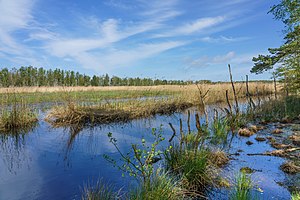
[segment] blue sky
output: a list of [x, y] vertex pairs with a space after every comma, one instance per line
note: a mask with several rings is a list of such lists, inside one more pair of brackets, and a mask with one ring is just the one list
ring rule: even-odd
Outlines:
[[158, 0], [87, 0], [83, 1], [75, 0], [0, 0], [0, 66], [8, 68], [32, 65], [37, 67], [70, 69], [91, 75], [107, 73], [123, 77], [143, 77], [191, 80], [205, 79], [216, 80], [228, 80], [227, 64], [231, 63], [235, 80], [243, 80], [246, 74], [250, 75], [250, 79], [268, 79], [271, 75], [267, 73], [260, 75], [250, 74], [250, 70], [253, 64], [251, 60], [253, 56], [267, 53], [268, 47], [278, 47], [283, 41], [282, 24], [274, 20], [272, 15], [267, 13], [272, 5], [279, 2], [275, 0]]

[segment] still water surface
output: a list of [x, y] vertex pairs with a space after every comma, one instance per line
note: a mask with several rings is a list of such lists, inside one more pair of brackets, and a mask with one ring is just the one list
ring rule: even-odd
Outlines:
[[[95, 182], [99, 178], [106, 182], [116, 185], [116, 188], [122, 188], [126, 191], [130, 185], [134, 183], [131, 177], [127, 177], [123, 178], [117, 168], [115, 168], [102, 157], [104, 153], [117, 160], [119, 156], [114, 147], [109, 142], [107, 135], [108, 132], [112, 132], [114, 137], [117, 138], [119, 146], [122, 152], [128, 152], [132, 143], [140, 143], [142, 137], [151, 142], [151, 128], [159, 128], [162, 124], [163, 135], [168, 139], [173, 134], [168, 124], [170, 121], [178, 131], [180, 117], [185, 123], [187, 120], [187, 112], [179, 113], [169, 116], [157, 116], [150, 119], [135, 120], [130, 123], [109, 125], [100, 127], [96, 127], [92, 129], [88, 128], [75, 132], [67, 128], [53, 128], [47, 123], [43, 121], [45, 113], [40, 111], [40, 120], [38, 126], [30, 132], [24, 135], [1, 137], [0, 142], [0, 200], [21, 200], [41, 199], [45, 200], [60, 199], [80, 199], [84, 185], [89, 182]], [[278, 168], [285, 160], [277, 157], [253, 156], [247, 156], [246, 153], [253, 153], [262, 152], [272, 149], [266, 142], [260, 143], [254, 140], [255, 136], [249, 139], [255, 143], [251, 146], [244, 144], [248, 139], [236, 137], [232, 139], [232, 147], [228, 153], [234, 153], [241, 148], [243, 151], [240, 156], [232, 156], [233, 159], [223, 172], [224, 176], [232, 180], [241, 167], [250, 167], [258, 170], [251, 176], [255, 183], [265, 192], [257, 194], [260, 199], [289, 199], [290, 195], [288, 191], [283, 187], [279, 186], [276, 182], [282, 182], [286, 180], [286, 175]], [[210, 198], [214, 199], [228, 199], [228, 190], [213, 191]], [[194, 117], [191, 117], [191, 126], [194, 127]], [[167, 145], [166, 142], [161, 145]]]

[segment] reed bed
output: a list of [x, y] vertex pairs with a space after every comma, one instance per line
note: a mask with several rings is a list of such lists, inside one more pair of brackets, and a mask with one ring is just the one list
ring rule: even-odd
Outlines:
[[31, 129], [35, 126], [38, 120], [37, 115], [35, 112], [30, 109], [26, 103], [22, 101], [19, 105], [16, 101], [14, 101], [9, 103], [9, 106], [1, 106], [0, 113], [0, 132], [5, 134], [10, 133], [26, 132]]
[[[178, 86], [172, 86], [168, 85], [164, 86], [149, 86], [127, 87], [123, 86], [111, 87], [89, 88], [92, 90], [101, 89], [101, 92], [94, 92], [96, 95], [92, 97], [91, 93], [86, 93], [82, 92], [82, 99], [79, 98], [71, 92], [65, 95], [67, 104], [63, 106], [53, 108], [46, 117], [46, 121], [50, 122], [56, 126], [60, 126], [74, 124], [83, 124], [88, 123], [92, 124], [99, 123], [126, 122], [130, 120], [152, 116], [158, 114], [171, 114], [177, 111], [183, 111], [183, 110], [193, 106], [201, 106], [203, 111], [204, 101], [207, 103], [226, 102], [226, 100], [233, 100], [234, 96], [232, 91], [231, 84], [227, 83], [223, 83], [221, 84], [209, 84]], [[250, 93], [258, 95], [266, 95], [272, 93], [272, 85], [258, 82], [249, 84], [252, 89], [247, 91], [245, 83], [236, 83], [237, 92], [235, 98], [245, 98]], [[141, 96], [153, 97], [153, 99], [133, 98], [135, 99], [124, 99], [121, 101], [112, 102], [106, 99], [106, 98], [115, 91], [115, 95], [111, 95], [113, 98], [133, 95], [133, 97], [143, 97]], [[104, 94], [102, 99], [100, 94]], [[84, 98], [84, 94], [88, 95]], [[107, 93], [110, 89], [110, 93]]]
[[139, 101], [131, 101], [115, 103], [109, 103], [89, 106], [87, 105], [80, 105], [70, 102], [65, 106], [58, 106], [53, 108], [48, 114], [45, 119], [45, 120], [49, 122], [55, 126], [59, 126], [79, 124], [102, 124], [124, 122], [130, 121], [130, 120], [148, 117], [158, 114], [164, 115], [165, 114], [172, 114], [178, 111], [182, 111], [192, 106], [192, 104], [187, 102], [183, 102], [176, 100], [161, 100], [157, 101], [153, 100], [145, 101], [147, 100]]

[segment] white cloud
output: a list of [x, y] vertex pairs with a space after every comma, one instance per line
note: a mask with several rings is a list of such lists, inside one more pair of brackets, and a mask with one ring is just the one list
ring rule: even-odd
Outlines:
[[204, 67], [211, 66], [216, 64], [227, 63], [235, 57], [235, 52], [231, 51], [224, 55], [219, 55], [212, 57], [207, 56], [203, 56], [197, 59], [191, 60], [193, 59], [188, 59], [186, 60], [188, 64], [189, 67]]
[[237, 38], [231, 37], [222, 36], [218, 37], [213, 37], [207, 36], [202, 38], [201, 37], [200, 41], [210, 43], [224, 43], [237, 42], [247, 40], [251, 38], [248, 37], [235, 37]]
[[208, 17], [200, 18], [192, 22], [189, 22], [177, 27], [176, 27], [171, 31], [166, 32], [157, 34], [154, 36], [155, 38], [166, 37], [181, 36], [190, 35], [196, 33], [203, 33], [208, 32], [212, 29], [211, 28], [216, 26], [226, 21], [226, 17], [224, 16], [218, 16], [214, 17]]
[[5, 28], [4, 30], [8, 32], [16, 30], [16, 29], [25, 28], [29, 25], [28, 24], [32, 19], [31, 10], [33, 5], [33, 1], [31, 0], [1, 0], [0, 3], [0, 12], [2, 17], [0, 19], [0, 26], [1, 28]]
[[115, 68], [127, 66], [131, 65], [141, 60], [163, 52], [186, 44], [186, 42], [174, 41], [173, 42], [153, 43], [140, 45], [137, 47], [126, 50], [115, 50], [111, 52], [106, 52], [102, 54], [100, 53], [90, 54], [85, 52], [77, 55], [74, 59], [75, 59], [84, 66], [88, 68], [96, 69], [97, 70], [101, 70], [105, 69], [108, 71]]
[[174, 34], [183, 34], [185, 35], [190, 34], [196, 32], [203, 31], [203, 30], [211, 27], [223, 22], [226, 18], [223, 16], [216, 16], [218, 17], [213, 17], [201, 18], [191, 23], [188, 23], [181, 27], [177, 29], [175, 29]]

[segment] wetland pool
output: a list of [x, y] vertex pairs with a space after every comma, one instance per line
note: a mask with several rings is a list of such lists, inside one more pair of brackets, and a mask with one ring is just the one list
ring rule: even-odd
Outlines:
[[[51, 125], [44, 121], [45, 112], [40, 109], [39, 114], [40, 119], [37, 127], [25, 134], [0, 136], [0, 200], [21, 200], [41, 199], [45, 200], [60, 199], [81, 199], [84, 186], [88, 183], [94, 183], [99, 179], [114, 185], [117, 189], [121, 188], [125, 191], [134, 183], [134, 179], [128, 176], [122, 177], [122, 173], [103, 158], [103, 153], [117, 160], [119, 159], [119, 154], [109, 140], [107, 133], [111, 132], [118, 141], [121, 152], [128, 152], [132, 144], [140, 144], [142, 137], [151, 142], [152, 137], [151, 132], [153, 128], [162, 128], [162, 132], [166, 140], [161, 145], [168, 145], [167, 141], [173, 133], [168, 124], [172, 123], [175, 129], [179, 131], [179, 119], [182, 119], [184, 124], [183, 128], [186, 130], [187, 112], [178, 113], [168, 116], [156, 116], [149, 119], [144, 119], [134, 120], [129, 123], [119, 124], [114, 124], [76, 130], [69, 128], [52, 128]], [[269, 151], [273, 149], [267, 141], [263, 142], [255, 141], [255, 135], [249, 138], [233, 136], [228, 154], [234, 154], [240, 151], [239, 155], [231, 155], [231, 159], [228, 165], [222, 171], [223, 176], [233, 181], [241, 167], [249, 167], [255, 170], [251, 177], [257, 187], [261, 189], [257, 194], [258, 199], [290, 199], [290, 194], [286, 187], [278, 183], [283, 183], [288, 181], [290, 177], [280, 170], [280, 166], [285, 160], [284, 158], [265, 156], [248, 156], [247, 153], [255, 153]], [[208, 196], [212, 199], [228, 199], [229, 193], [227, 189], [214, 189]], [[269, 134], [274, 127], [271, 123], [265, 130], [257, 133], [263, 135]], [[191, 109], [191, 127], [195, 127], [194, 108]], [[207, 107], [211, 116], [213, 105]], [[249, 140], [254, 144], [249, 146], [245, 143]], [[163, 163], [157, 163], [158, 166]]]

